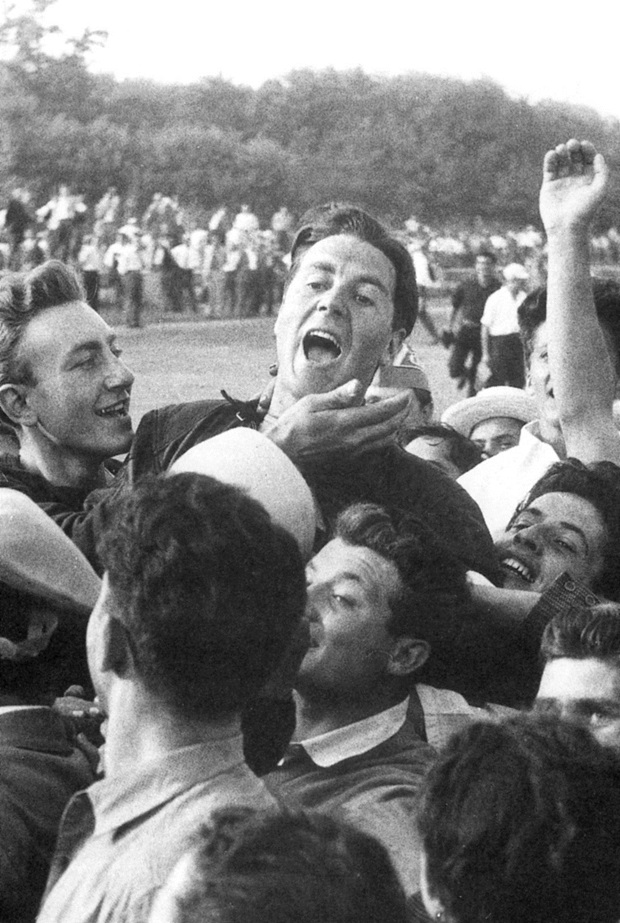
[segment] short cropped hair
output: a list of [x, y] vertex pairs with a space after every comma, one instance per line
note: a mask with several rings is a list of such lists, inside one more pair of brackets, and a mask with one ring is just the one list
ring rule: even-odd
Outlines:
[[203, 828], [191, 853], [190, 876], [174, 896], [175, 913], [165, 923], [202, 923], [206, 920], [216, 920], [220, 923], [357, 923], [407, 923], [405, 896], [386, 851], [375, 839], [326, 815], [292, 811], [256, 812], [251, 809], [229, 808], [213, 812], [209, 827]]
[[601, 747], [587, 729], [546, 716], [537, 717], [522, 715], [500, 724], [475, 723], [453, 736], [431, 769], [427, 780], [419, 822], [425, 854], [429, 889], [452, 918], [463, 923], [485, 923], [504, 920], [517, 923], [615, 923], [620, 917], [620, 762], [614, 753]]
[[345, 203], [332, 202], [308, 210], [302, 217], [291, 248], [291, 264], [289, 280], [295, 275], [303, 256], [312, 245], [326, 238], [343, 234], [352, 236], [372, 245], [383, 253], [393, 265], [396, 275], [396, 283], [394, 295], [394, 314], [392, 324], [393, 332], [404, 328], [406, 337], [411, 333], [418, 313], [418, 292], [412, 258], [407, 250], [382, 224], [361, 208]]
[[449, 425], [442, 423], [433, 423], [413, 429], [408, 435], [408, 442], [420, 437], [429, 437], [444, 440], [448, 447], [448, 457], [462, 475], [472, 469], [482, 461], [482, 451], [473, 441]]
[[74, 270], [57, 260], [50, 260], [28, 272], [7, 274], [0, 279], [0, 384], [33, 383], [36, 371], [18, 358], [19, 346], [27, 326], [35, 317], [49, 309], [78, 301], [86, 301], [83, 287]]
[[620, 468], [611, 462], [600, 462], [586, 465], [575, 458], [554, 464], [536, 483], [518, 507], [510, 521], [509, 528], [518, 516], [537, 499], [546, 494], [556, 492], [571, 493], [582, 498], [588, 502], [598, 511], [604, 523], [607, 535], [601, 572], [591, 585], [592, 591], [614, 601], [620, 601], [620, 513]]
[[394, 564], [400, 578], [400, 591], [389, 600], [392, 617], [387, 629], [395, 637], [403, 635], [427, 641], [432, 649], [429, 660], [423, 669], [425, 680], [449, 668], [453, 647], [466, 619], [471, 616], [471, 598], [466, 578], [466, 568], [443, 544], [430, 528], [409, 514], [394, 510], [389, 511], [377, 504], [353, 504], [341, 512], [336, 521], [335, 536], [349, 545], [368, 548]]
[[620, 668], [620, 605], [613, 603], [602, 603], [589, 608], [573, 608], [557, 614], [546, 626], [541, 643], [541, 653], [545, 662], [560, 658], [583, 659], [594, 658], [612, 662]]
[[[593, 293], [596, 313], [600, 324], [609, 334], [613, 343], [615, 354], [616, 373], [620, 373], [620, 284], [614, 280], [592, 279]], [[546, 321], [547, 311], [547, 291], [545, 287], [540, 287], [528, 294], [517, 310], [520, 332], [526, 358], [528, 362], [532, 352], [534, 337], [537, 329]]]
[[305, 576], [299, 548], [290, 534], [272, 522], [264, 508], [241, 490], [200, 474], [186, 473], [165, 477], [145, 477], [130, 491], [126, 491], [116, 504], [110, 529], [104, 533], [98, 549], [109, 580], [110, 591], [132, 645], [138, 673], [146, 688], [183, 716], [212, 717], [237, 711], [260, 689], [279, 662], [301, 620], [305, 604]]

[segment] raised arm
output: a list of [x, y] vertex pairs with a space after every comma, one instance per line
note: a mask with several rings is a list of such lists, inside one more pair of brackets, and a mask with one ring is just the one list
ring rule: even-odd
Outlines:
[[590, 271], [589, 236], [590, 225], [605, 194], [608, 172], [604, 159], [589, 142], [572, 139], [545, 154], [540, 209], [548, 240], [548, 281], [547, 312], [549, 368], [567, 453], [585, 463], [607, 460], [620, 464], [620, 437], [613, 420], [613, 401], [615, 390], [616, 374], [596, 315]]

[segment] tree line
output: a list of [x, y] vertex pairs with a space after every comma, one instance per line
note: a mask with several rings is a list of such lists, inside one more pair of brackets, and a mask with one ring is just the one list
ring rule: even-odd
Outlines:
[[[67, 42], [62, 53], [53, 56], [44, 51], [48, 28], [40, 25], [40, 15], [54, 0], [36, 0], [32, 14], [9, 17], [0, 28], [0, 47], [9, 52], [0, 66], [0, 191], [6, 195], [13, 185], [27, 185], [36, 197], [45, 200], [59, 183], [68, 183], [93, 203], [112, 184], [142, 212], [156, 191], [179, 196], [182, 203], [206, 212], [220, 204], [247, 201], [265, 218], [283, 203], [296, 212], [329, 198], [353, 201], [390, 220], [401, 221], [413, 214], [428, 225], [465, 225], [477, 219], [515, 226], [537, 222], [537, 196], [544, 151], [571, 136], [591, 139], [620, 175], [620, 123], [589, 109], [549, 101], [535, 104], [513, 98], [489, 78], [472, 81], [415, 73], [394, 77], [376, 77], [362, 71], [298, 70], [253, 89], [218, 78], [206, 78], [192, 85], [163, 85], [152, 81], [122, 80], [91, 73], [87, 66], [89, 48], [104, 37], [94, 32]], [[600, 222], [602, 227], [616, 223], [620, 198], [618, 178]]]

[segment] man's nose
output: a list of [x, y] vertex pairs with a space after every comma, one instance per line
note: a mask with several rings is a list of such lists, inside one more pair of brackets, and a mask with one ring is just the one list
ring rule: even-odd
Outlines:
[[342, 314], [344, 307], [344, 293], [339, 285], [335, 284], [327, 290], [322, 292], [318, 304], [318, 309], [323, 312], [327, 313]]
[[122, 358], [113, 355], [110, 359], [106, 376], [106, 386], [111, 389], [130, 389], [134, 381], [134, 376], [131, 371], [121, 359]]
[[521, 528], [514, 536], [513, 542], [518, 545], [523, 545], [536, 553], [540, 553], [542, 546], [542, 537], [541, 532], [537, 524], [525, 528]]

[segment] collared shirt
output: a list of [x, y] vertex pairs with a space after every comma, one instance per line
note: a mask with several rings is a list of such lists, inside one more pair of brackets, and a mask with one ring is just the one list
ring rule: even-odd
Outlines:
[[391, 708], [362, 720], [299, 742], [316, 765], [322, 767], [330, 767], [344, 760], [365, 753], [393, 736], [404, 724], [408, 710], [409, 697]]
[[39, 918], [40, 923], [114, 923], [146, 920], [155, 892], [163, 884], [199, 826], [207, 822], [214, 809], [232, 805], [249, 805], [255, 807], [273, 807], [275, 802], [262, 783], [248, 769], [243, 758], [241, 734], [230, 729], [204, 743], [181, 748], [133, 769], [96, 783], [71, 801], [63, 818], [46, 897]]
[[458, 482], [478, 504], [493, 538], [497, 539], [503, 534], [516, 508], [534, 485], [547, 471], [552, 464], [560, 460], [554, 448], [541, 440], [538, 421], [533, 421], [522, 428], [518, 445], [484, 461], [458, 478]]
[[490, 336], [505, 336], [519, 333], [518, 314], [518, 308], [525, 298], [525, 292], [521, 291], [515, 297], [508, 288], [504, 286], [489, 296], [486, 302], [481, 322], [488, 330]]
[[416, 825], [420, 785], [436, 752], [417, 735], [411, 723], [405, 720], [410, 700], [406, 699], [396, 706], [367, 719], [288, 747], [283, 762], [264, 779], [270, 790], [286, 801], [308, 810], [318, 810], [350, 823], [382, 842], [391, 858], [407, 893], [413, 893], [419, 886], [420, 845]]

